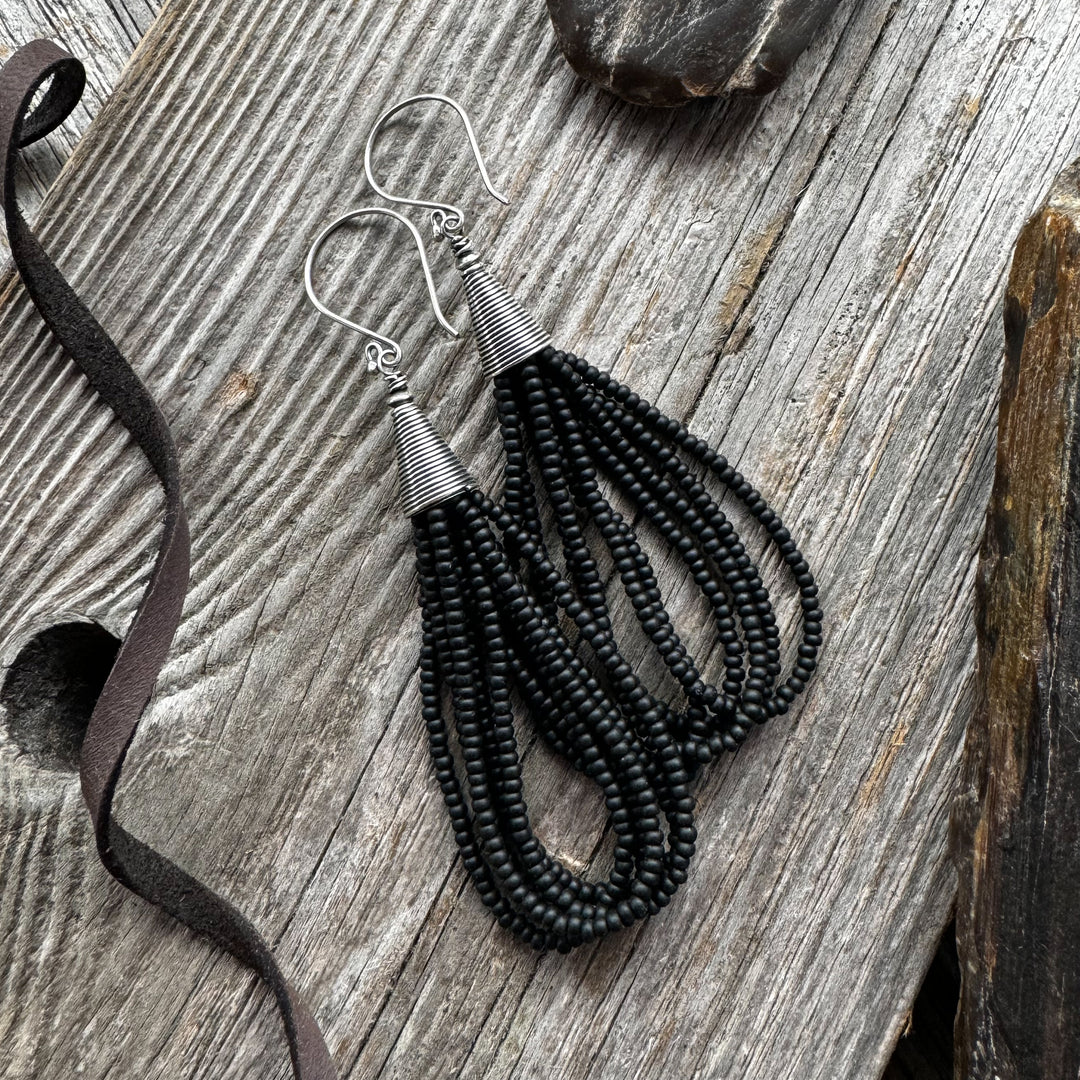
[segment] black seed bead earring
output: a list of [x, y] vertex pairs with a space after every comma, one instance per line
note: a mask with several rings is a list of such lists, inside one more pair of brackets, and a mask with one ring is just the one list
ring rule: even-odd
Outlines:
[[[553, 349], [549, 336], [480, 262], [463, 230], [463, 211], [452, 205], [389, 195], [372, 177], [372, 147], [385, 122], [403, 108], [427, 100], [450, 106], [460, 115], [485, 187], [494, 197], [506, 202], [490, 183], [469, 118], [458, 103], [442, 95], [420, 95], [398, 103], [380, 118], [369, 135], [364, 161], [369, 183], [387, 201], [429, 209], [434, 236], [448, 241], [463, 279], [484, 373], [491, 377], [504, 451], [504, 504], [498, 522], [508, 550], [532, 569], [527, 580], [551, 618], [560, 607], [576, 624], [597, 659], [607, 687], [619, 706], [635, 715], [661, 717], [664, 731], [674, 739], [691, 775], [723, 750], [736, 750], [753, 726], [787, 711], [815, 669], [822, 638], [817, 588], [809, 567], [783, 523], [758, 492], [722, 455], [609, 375], [570, 353]], [[671, 622], [649, 555], [634, 525], [604, 495], [601, 478], [614, 488], [678, 555], [710, 607], [725, 666], [718, 686], [708, 681]], [[789, 570], [801, 602], [802, 633], [792, 671], [782, 677], [779, 633], [768, 590], [735, 529], [703, 482], [710, 476], [745, 505]], [[628, 647], [616, 639], [595, 544], [604, 545], [643, 634], [683, 693], [675, 706], [647, 687], [627, 658]], [[562, 551], [563, 571], [551, 573], [552, 558], [545, 541], [545, 521], [554, 524]]]
[[[400, 368], [399, 344], [334, 313], [317, 298], [312, 281], [314, 265], [324, 241], [338, 228], [365, 215], [384, 214], [406, 224], [418, 246], [431, 301], [440, 323], [453, 333], [440, 312], [418, 232], [396, 212], [368, 207], [344, 215], [325, 229], [311, 248], [304, 273], [308, 295], [320, 311], [365, 336], [369, 370], [379, 373], [388, 385], [403, 506], [413, 525], [423, 626], [420, 674], [422, 713], [435, 770], [465, 867], [483, 900], [502, 925], [533, 946], [565, 951], [660, 911], [686, 877], [696, 837], [688, 773], [661, 715], [639, 710], [625, 712], [581, 661], [550, 611], [527, 590], [518, 568], [523, 557], [560, 607], [569, 603], [558, 575], [531, 534], [479, 492], [459, 461], [413, 402]], [[602, 789], [614, 842], [613, 866], [605, 881], [591, 882], [574, 873], [548, 851], [532, 830], [523, 787], [521, 760], [512, 718], [515, 694], [546, 743]]]

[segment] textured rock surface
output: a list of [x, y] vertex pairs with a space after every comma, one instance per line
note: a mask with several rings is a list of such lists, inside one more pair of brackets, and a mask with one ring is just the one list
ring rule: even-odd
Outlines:
[[831, 15], [839, 0], [547, 0], [559, 44], [576, 72], [635, 103], [665, 106], [679, 105], [692, 98], [741, 92], [763, 94], [779, 85], [818, 27]]
[[1074, 1080], [1080, 1072], [1080, 912], [1074, 900], [1080, 887], [1080, 731], [1076, 723], [1080, 701], [1080, 435], [1080, 161], [1063, 174], [1043, 209], [1027, 224], [1017, 244], [1005, 307], [1007, 355], [1003, 377], [996, 473], [977, 583], [978, 650], [975, 711], [965, 747], [964, 783], [954, 819], [954, 839], [960, 875], [957, 922], [964, 986], [957, 1029], [957, 1078]]

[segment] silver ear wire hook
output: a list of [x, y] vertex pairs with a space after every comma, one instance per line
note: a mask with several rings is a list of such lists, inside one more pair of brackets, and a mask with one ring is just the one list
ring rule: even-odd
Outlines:
[[436, 239], [459, 231], [463, 228], [464, 216], [460, 208], [450, 204], [392, 195], [380, 186], [373, 176], [372, 159], [375, 140], [387, 121], [403, 109], [419, 102], [431, 101], [449, 106], [457, 112], [463, 123], [468, 141], [485, 188], [492, 196], [506, 205], [510, 201], [493, 186], [486, 169], [475, 134], [467, 113], [457, 101], [443, 94], [421, 94], [402, 100], [390, 108], [377, 120], [370, 133], [366, 144], [364, 163], [367, 180], [376, 193], [391, 203], [414, 206], [431, 211], [432, 228]]
[[369, 371], [377, 371], [389, 380], [398, 374], [402, 352], [399, 344], [390, 338], [334, 312], [321, 301], [314, 289], [313, 276], [315, 263], [324, 244], [331, 235], [345, 224], [365, 216], [381, 215], [393, 218], [406, 226], [414, 239], [419, 255], [431, 305], [439, 324], [454, 338], [460, 335], [446, 319], [439, 304], [433, 280], [420, 234], [409, 220], [394, 210], [378, 207], [365, 207], [344, 214], [329, 224], [316, 239], [309, 250], [304, 269], [305, 288], [309, 299], [316, 309], [336, 322], [355, 331], [367, 339], [365, 350]]
[[448, 241], [462, 277], [475, 331], [479, 355], [485, 373], [494, 377], [550, 344], [550, 337], [490, 273], [473, 250], [470, 239], [464, 232], [463, 212], [454, 205], [391, 195], [378, 184], [372, 174], [372, 157], [375, 140], [386, 122], [399, 111], [417, 102], [430, 101], [450, 106], [460, 116], [485, 188], [503, 203], [509, 201], [493, 187], [483, 161], [472, 125], [463, 108], [453, 99], [441, 94], [424, 94], [408, 98], [391, 107], [376, 122], [369, 135], [365, 151], [365, 172], [372, 189], [389, 202], [429, 209], [435, 238]]
[[402, 349], [396, 341], [333, 311], [320, 300], [314, 289], [313, 278], [314, 265], [324, 244], [331, 234], [348, 222], [370, 215], [387, 216], [405, 224], [416, 243], [432, 308], [440, 325], [454, 337], [459, 335], [445, 318], [439, 304], [420, 234], [409, 221], [396, 211], [378, 207], [365, 207], [342, 215], [327, 226], [312, 244], [305, 262], [304, 281], [308, 297], [319, 312], [367, 338], [364, 348], [370, 371], [381, 373], [386, 382], [399, 475], [399, 493], [405, 514], [410, 517], [474, 487], [468, 473], [414, 402], [400, 368]]

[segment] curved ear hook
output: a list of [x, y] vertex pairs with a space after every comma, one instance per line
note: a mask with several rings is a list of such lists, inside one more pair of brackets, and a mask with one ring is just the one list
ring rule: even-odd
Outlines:
[[454, 205], [412, 198], [406, 198], [392, 195], [383, 189], [374, 178], [372, 168], [372, 157], [375, 140], [387, 121], [403, 109], [419, 102], [431, 101], [450, 106], [460, 117], [481, 178], [487, 191], [500, 202], [508, 204], [509, 200], [493, 186], [485, 166], [473, 128], [466, 112], [456, 100], [441, 94], [421, 94], [402, 100], [390, 108], [377, 120], [370, 133], [366, 144], [364, 164], [367, 180], [374, 191], [391, 203], [414, 206], [432, 210], [432, 225], [437, 238], [449, 231], [457, 231], [463, 226], [463, 212]]
[[368, 338], [365, 348], [370, 370], [377, 370], [384, 375], [390, 375], [397, 367], [402, 356], [399, 344], [390, 338], [355, 322], [331, 310], [317, 297], [313, 282], [314, 265], [325, 242], [332, 234], [348, 222], [370, 215], [388, 216], [404, 224], [412, 235], [418, 251], [431, 305], [438, 322], [454, 338], [460, 335], [446, 319], [439, 304], [434, 284], [420, 234], [412, 223], [396, 211], [379, 207], [365, 207], [344, 214], [329, 224], [320, 234], [309, 249], [304, 271], [305, 290], [310, 301], [322, 314]]

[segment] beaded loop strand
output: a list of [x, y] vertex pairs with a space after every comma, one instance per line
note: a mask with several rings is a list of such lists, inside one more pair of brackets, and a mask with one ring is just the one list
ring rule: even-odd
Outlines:
[[[529, 577], [541, 601], [561, 607], [574, 621], [599, 661], [619, 704], [626, 709], [666, 708], [642, 683], [615, 640], [600, 570], [587, 538], [590, 522], [601, 536], [642, 631], [682, 690], [687, 704], [680, 710], [669, 709], [669, 723], [692, 773], [724, 750], [735, 750], [754, 725], [786, 712], [814, 670], [821, 640], [821, 612], [813, 575], [787, 529], [758, 493], [720, 454], [620, 383], [575, 356], [548, 348], [495, 381], [495, 397], [505, 452], [505, 531], [512, 521], [531, 540], [530, 552], [550, 563], [530, 461], [539, 473], [551, 507], [572, 589], [557, 596], [541, 573]], [[671, 622], [649, 558], [632, 525], [606, 500], [597, 481], [602, 475], [625, 497], [679, 555], [711, 609], [718, 642], [724, 647], [724, 673], [719, 687], [707, 682]], [[735, 529], [691, 469], [694, 465], [717, 478], [763, 527], [791, 574], [800, 596], [802, 632], [793, 671], [781, 681], [779, 632], [768, 592]]]
[[[413, 517], [423, 622], [420, 674], [422, 710], [435, 770], [465, 867], [483, 900], [502, 925], [535, 948], [569, 950], [660, 911], [685, 879], [696, 840], [688, 772], [658, 710], [624, 714], [584, 665], [556, 623], [538, 607], [514, 571], [490, 524], [506, 516], [478, 491], [470, 491]], [[545, 743], [601, 788], [615, 842], [612, 869], [606, 880], [594, 884], [575, 874], [549, 853], [532, 830], [523, 790], [520, 756], [513, 728], [512, 693], [517, 692]], [[508, 535], [515, 546], [529, 548], [529, 540], [510, 523]], [[451, 727], [462, 764], [455, 761]]]

